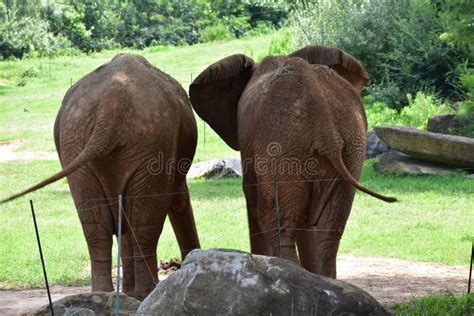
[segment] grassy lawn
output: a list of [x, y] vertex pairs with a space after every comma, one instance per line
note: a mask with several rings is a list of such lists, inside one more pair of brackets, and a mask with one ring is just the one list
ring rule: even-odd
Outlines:
[[396, 316], [443, 316], [474, 315], [474, 294], [464, 295], [457, 297], [450, 295], [434, 295], [421, 298], [415, 299], [405, 304], [398, 304], [391, 307], [391, 309]]
[[[235, 40], [223, 43], [203, 44], [181, 47], [152, 47], [141, 51], [131, 50], [109, 51], [83, 56], [63, 56], [50, 59], [45, 58], [16, 61], [8, 61], [0, 62], [0, 142], [20, 139], [25, 141], [18, 150], [23, 151], [55, 151], [53, 137], [53, 130], [54, 120], [66, 92], [71, 85], [85, 75], [111, 59], [117, 54], [123, 52], [143, 55], [155, 66], [168, 73], [181, 83], [183, 87], [187, 91], [192, 78], [196, 77], [204, 68], [222, 58], [237, 53], [243, 53], [254, 58], [258, 58], [267, 53], [272, 36], [268, 35], [255, 38]], [[237, 156], [236, 152], [226, 146], [222, 146], [223, 142], [207, 125], [204, 129], [204, 122], [197, 118], [200, 135], [196, 161], [225, 156]]]
[[[368, 160], [361, 181], [370, 188], [384, 194], [399, 197], [400, 203], [387, 204], [361, 193], [357, 194], [341, 247], [341, 253], [365, 256], [379, 256], [454, 264], [468, 264], [474, 229], [474, 181], [461, 176], [439, 177], [404, 177], [386, 176], [376, 173]], [[81, 284], [89, 282], [89, 262], [86, 245], [66, 181], [62, 180], [26, 197], [0, 207], [0, 288], [21, 288], [43, 285], [42, 275], [28, 200], [34, 199], [50, 282], [54, 284]], [[54, 120], [62, 98], [70, 84], [114, 56], [118, 51], [110, 51], [86, 56], [65, 56], [52, 59], [38, 59], [19, 62], [0, 62], [0, 140], [23, 140], [20, 151], [54, 151], [52, 130]], [[249, 250], [246, 213], [240, 178], [223, 180], [193, 180], [189, 182], [198, 230], [203, 248], [219, 247]], [[256, 38], [175, 48], [151, 48], [137, 53], [143, 55], [152, 63], [173, 76], [187, 89], [191, 79], [210, 63], [230, 54], [243, 53], [258, 58], [267, 51], [271, 35]], [[0, 199], [21, 190], [57, 172], [60, 168], [58, 161], [37, 161], [0, 163]], [[199, 141], [195, 161], [239, 155], [224, 144], [207, 125], [204, 139], [204, 123], [198, 119]], [[167, 222], [157, 252], [160, 259], [178, 255], [178, 248], [171, 228]], [[36, 77], [23, 77], [24, 72], [34, 67], [39, 73]], [[22, 81], [26, 86], [17, 86]]]
[[[343, 238], [340, 252], [364, 256], [378, 256], [456, 264], [468, 264], [470, 252], [470, 242], [474, 228], [474, 203], [472, 197], [473, 181], [462, 177], [387, 177], [372, 171], [371, 162], [367, 162], [362, 179], [364, 184], [380, 192], [399, 197], [401, 201], [395, 204], [387, 204], [361, 193], [357, 193], [351, 216]], [[0, 207], [0, 288], [41, 286], [43, 282], [28, 202], [29, 197], [34, 200], [51, 282], [63, 284], [81, 284], [89, 281], [87, 249], [66, 181], [62, 180], [28, 196]], [[245, 203], [240, 179], [220, 180], [190, 180], [190, 189], [199, 234], [203, 248], [219, 247], [249, 250]], [[31, 162], [12, 162], [0, 164], [0, 192], [5, 196], [42, 179], [60, 168], [56, 161], [35, 161]], [[167, 224], [160, 240], [157, 252], [160, 259], [179, 255], [178, 248], [171, 227]]]

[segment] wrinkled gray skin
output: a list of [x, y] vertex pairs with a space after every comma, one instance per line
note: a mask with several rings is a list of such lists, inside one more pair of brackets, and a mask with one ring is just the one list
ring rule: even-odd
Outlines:
[[234, 55], [223, 59], [210, 66], [197, 77], [190, 87], [190, 98], [195, 111], [233, 148], [241, 151], [243, 175], [243, 184], [247, 205], [252, 253], [280, 257], [291, 260], [312, 272], [335, 278], [337, 250], [350, 212], [356, 188], [373, 196], [388, 202], [394, 202], [394, 198], [383, 196], [364, 187], [358, 182], [364, 162], [367, 124], [360, 93], [368, 81], [368, 74], [360, 63], [342, 50], [320, 46], [309, 46], [286, 56], [268, 56], [258, 65], [245, 55]]
[[[80, 80], [67, 92], [55, 123], [54, 132], [56, 147], [63, 167], [63, 171], [31, 188], [8, 199], [12, 199], [37, 189], [66, 176], [79, 216], [90, 254], [92, 277], [92, 291], [112, 291], [112, 236], [117, 233], [117, 196], [124, 195], [123, 237], [122, 242], [123, 274], [123, 292], [142, 300], [158, 282], [156, 252], [157, 243], [167, 214], [177, 238], [183, 258], [191, 249], [200, 248], [186, 183], [186, 174], [190, 164], [181, 165], [178, 173], [176, 162], [182, 159], [193, 160], [197, 139], [196, 123], [187, 95], [178, 82], [151, 65], [144, 57], [126, 54], [117, 56]], [[167, 170], [158, 171], [160, 162], [171, 162]]]

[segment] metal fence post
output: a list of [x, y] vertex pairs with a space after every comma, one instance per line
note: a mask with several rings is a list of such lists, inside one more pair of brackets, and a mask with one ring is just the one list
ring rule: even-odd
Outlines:
[[119, 314], [120, 308], [120, 272], [121, 254], [121, 250], [122, 228], [122, 195], [119, 195], [118, 202], [118, 226], [117, 230], [118, 230], [117, 236], [118, 244], [117, 267], [117, 273], [116, 292], [115, 313], [116, 316], [120, 315]]
[[471, 290], [472, 274], [473, 265], [474, 251], [474, 239], [472, 242], [471, 256], [470, 265], [469, 277], [468, 284], [468, 292], [466, 293], [470, 294]]
[[280, 219], [279, 200], [278, 184], [278, 180], [276, 177], [274, 181], [275, 191], [275, 201], [276, 219], [277, 239], [279, 252], [279, 256], [280, 258], [282, 257], [282, 253], [280, 235]]
[[39, 251], [41, 260], [44, 277], [45, 282], [47, 291], [50, 308], [52, 316], [54, 316], [53, 304], [49, 287], [45, 265], [42, 249], [40, 239], [39, 233], [36, 220], [34, 208], [32, 199], [31, 201], [30, 199], [30, 205], [34, 224], [36, 237]]

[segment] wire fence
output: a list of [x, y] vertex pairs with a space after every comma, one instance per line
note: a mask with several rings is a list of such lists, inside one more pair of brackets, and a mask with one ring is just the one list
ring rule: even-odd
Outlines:
[[[145, 265], [151, 279], [155, 285], [159, 282], [153, 268], [149, 264], [149, 259], [152, 258], [156, 260], [156, 250], [153, 254], [144, 253], [142, 247], [135, 231], [137, 227], [129, 217], [127, 208], [127, 204], [123, 205], [122, 202], [128, 199], [146, 199], [152, 197], [163, 197], [173, 195], [189, 194], [189, 191], [179, 191], [175, 192], [170, 192], [153, 194], [141, 195], [120, 196], [116, 198], [104, 198], [82, 199], [77, 201], [98, 203], [97, 205], [87, 208], [77, 209], [78, 212], [91, 211], [95, 209], [104, 207], [117, 208], [124, 219], [124, 223], [128, 229], [134, 245], [136, 245], [138, 252], [133, 255], [123, 255], [120, 251], [121, 239], [118, 240], [119, 246], [119, 254], [117, 258], [117, 270], [116, 287], [117, 291], [116, 308], [116, 314], [120, 313], [120, 300], [118, 292], [121, 283], [120, 268], [120, 261], [130, 259], [141, 259]], [[341, 237], [344, 229], [330, 229], [318, 228], [317, 225], [310, 227], [287, 226], [284, 220], [281, 216], [281, 207], [286, 207], [285, 204], [281, 205], [279, 193], [280, 188], [284, 185], [291, 185], [295, 183], [308, 182], [308, 183], [315, 182], [340, 181], [345, 179], [338, 177], [333, 178], [300, 180], [291, 181], [287, 180], [280, 181], [276, 179], [272, 182], [266, 182], [243, 184], [243, 187], [249, 186], [268, 185], [270, 184], [274, 186], [274, 214], [269, 214], [274, 216], [274, 227], [249, 234], [250, 238], [265, 235], [268, 237], [267, 242], [271, 240], [277, 240], [277, 246], [272, 245], [273, 255], [277, 254], [278, 257], [283, 257], [281, 238], [281, 234], [286, 231], [290, 231], [301, 232], [301, 231], [314, 232], [315, 236], [319, 233], [335, 232]], [[468, 292], [470, 292], [471, 284], [472, 262], [472, 256], [474, 256], [474, 242], [471, 256], [471, 260], [470, 273], [468, 281]], [[108, 260], [114, 260], [114, 257], [95, 257], [90, 259], [99, 261]], [[179, 249], [183, 252], [187, 252], [193, 250], [193, 249]], [[297, 308], [298, 306], [292, 306], [291, 309]], [[433, 280], [433, 284], [437, 284], [437, 281]], [[308, 306], [299, 306], [304, 309]], [[120, 233], [118, 238], [123, 238]], [[100, 203], [104, 201], [108, 201], [108, 203]], [[294, 245], [296, 252], [296, 245]]]
[[[282, 185], [288, 185], [300, 183], [331, 182], [345, 180], [339, 176], [332, 178], [326, 178], [302, 180], [279, 180], [255, 183], [248, 183], [242, 184], [243, 188], [247, 187], [264, 186], [275, 186], [275, 193], [274, 197], [275, 205], [275, 227], [249, 234], [250, 237], [269, 235], [276, 236], [278, 243], [278, 252], [280, 257], [282, 256], [281, 243], [281, 233], [284, 231], [308, 231], [316, 233], [321, 233], [334, 232], [340, 234], [344, 233], [342, 229], [319, 229], [315, 227], [310, 228], [306, 227], [291, 227], [282, 225], [281, 211], [279, 202], [278, 187]], [[139, 251], [139, 255], [127, 256], [120, 255], [118, 261], [125, 259], [142, 259], [145, 264], [151, 279], [156, 285], [159, 281], [152, 271], [152, 267], [149, 266], [147, 258], [156, 257], [156, 253], [152, 254], [145, 254], [143, 251], [135, 231], [135, 227], [127, 214], [128, 212], [126, 204], [125, 207], [121, 207], [121, 212], [125, 220], [124, 222], [130, 230], [131, 236]], [[100, 197], [102, 198], [83, 199], [79, 199], [75, 202], [93, 202], [97, 204], [90, 207], [82, 208], [76, 208], [77, 212], [86, 212], [95, 210], [105, 207], [113, 207], [118, 206], [120, 197]], [[165, 192], [153, 194], [133, 195], [125, 195], [122, 197], [124, 201], [135, 199], [143, 199], [172, 196], [177, 195], [188, 194], [188, 191], [177, 191], [175, 192]], [[48, 75], [51, 76], [51, 63], [52, 55], [49, 55], [49, 59], [44, 68], [48, 70]], [[189, 72], [189, 83], [192, 83], [195, 73]], [[104, 257], [100, 258], [92, 258], [95, 260], [113, 260], [113, 257], [107, 258]], [[69, 78], [68, 83], [71, 87], [74, 82], [73, 78]], [[206, 143], [206, 128], [204, 122], [204, 143]], [[472, 271], [472, 257], [474, 254], [474, 243], [471, 258], [471, 264], [470, 271]], [[470, 293], [471, 283], [471, 274], [469, 280], [468, 290]], [[166, 74], [166, 66], [162, 66], [162, 71]], [[194, 249], [181, 249], [183, 253]], [[295, 305], [292, 305], [291, 310], [293, 315]], [[120, 282], [120, 276], [118, 276], [117, 287]], [[304, 306], [299, 306], [303, 309], [307, 308]], [[313, 314], [313, 308], [309, 311]], [[49, 113], [57, 113], [55, 112], [46, 112]]]

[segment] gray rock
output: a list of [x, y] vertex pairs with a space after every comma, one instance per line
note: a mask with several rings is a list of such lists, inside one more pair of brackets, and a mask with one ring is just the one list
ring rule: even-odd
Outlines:
[[373, 165], [376, 170], [383, 173], [405, 175], [452, 175], [456, 173], [456, 169], [441, 165], [423, 161], [412, 158], [402, 153], [395, 151], [389, 151], [389, 152], [382, 154]]
[[467, 168], [474, 168], [474, 138], [434, 133], [423, 131], [413, 128], [402, 126], [388, 126], [386, 127], [376, 127], [375, 131], [379, 137], [393, 149], [400, 151], [414, 158], [425, 161], [447, 164], [454, 167]]
[[[115, 306], [115, 293], [97, 292], [90, 293], [82, 293], [65, 297], [53, 303], [54, 315], [57, 316], [83, 316], [106, 315], [113, 315]], [[120, 315], [125, 316], [134, 315], [139, 307], [141, 302], [124, 294], [120, 294]], [[49, 305], [46, 305], [36, 311], [31, 312], [24, 314], [30, 316], [51, 315]]]
[[233, 250], [214, 249], [205, 251], [201, 250], [193, 250], [186, 258], [181, 268], [159, 284], [142, 303], [136, 315], [389, 315], [387, 311], [366, 292], [348, 283], [313, 274], [290, 262], [280, 258], [261, 256]]
[[377, 136], [377, 134], [373, 131], [368, 131], [367, 134], [366, 156], [366, 160], [367, 159], [373, 158], [383, 153], [388, 151], [390, 149], [388, 145]]
[[466, 122], [462, 117], [452, 114], [446, 114], [442, 115], [436, 115], [429, 118], [427, 124], [427, 130], [430, 132], [446, 134], [452, 134], [455, 130], [464, 129], [466, 126]]
[[203, 177], [207, 179], [216, 179], [228, 177], [242, 177], [242, 171], [241, 162], [239, 158], [227, 158], [223, 159], [218, 159], [201, 162], [192, 165], [187, 175], [187, 178]]

